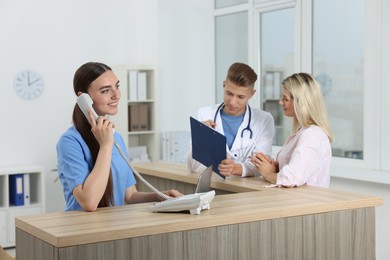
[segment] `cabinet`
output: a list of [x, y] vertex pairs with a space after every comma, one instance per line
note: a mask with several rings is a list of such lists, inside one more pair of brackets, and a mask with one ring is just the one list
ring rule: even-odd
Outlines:
[[[0, 245], [3, 247], [10, 247], [15, 246], [15, 217], [26, 215], [43, 214], [45, 211], [44, 203], [45, 199], [44, 184], [44, 172], [42, 167], [31, 165], [26, 165], [24, 166], [14, 166], [0, 167]], [[23, 196], [21, 201], [23, 201], [22, 205], [16, 206], [11, 202], [11, 193], [16, 191], [12, 186], [14, 182], [11, 180], [17, 176], [21, 182], [17, 182], [17, 192], [22, 192]]]
[[[121, 133], [128, 147], [130, 159], [145, 161], [150, 160], [155, 161], [160, 159], [160, 149], [158, 131], [157, 133], [158, 125], [156, 114], [157, 108], [157, 80], [158, 74], [156, 69], [152, 66], [139, 66], [117, 65], [111, 67], [113, 71], [120, 81], [121, 97], [118, 114], [113, 119], [115, 123], [117, 131]], [[147, 159], [144, 155], [143, 151], [146, 147]]]

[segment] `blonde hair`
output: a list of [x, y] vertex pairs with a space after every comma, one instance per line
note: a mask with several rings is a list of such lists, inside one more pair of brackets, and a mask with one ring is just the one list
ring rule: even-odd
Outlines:
[[300, 127], [308, 127], [311, 125], [318, 125], [326, 134], [332, 144], [334, 138], [329, 126], [327, 114], [320, 85], [316, 81], [310, 74], [304, 73], [296, 73], [286, 78], [282, 83], [283, 88], [289, 92], [293, 100], [295, 115], [292, 128], [293, 133], [296, 133]]

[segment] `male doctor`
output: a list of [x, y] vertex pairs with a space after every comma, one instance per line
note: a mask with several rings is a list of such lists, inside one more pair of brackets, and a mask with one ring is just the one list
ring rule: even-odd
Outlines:
[[[224, 103], [201, 108], [197, 112], [197, 119], [212, 128], [226, 136], [227, 142], [227, 158], [220, 163], [218, 167], [221, 174], [225, 176], [229, 176], [234, 175], [244, 177], [248, 177], [258, 175], [255, 166], [250, 162], [250, 158], [253, 152], [262, 152], [269, 157], [271, 156], [274, 133], [274, 119], [270, 113], [249, 106], [248, 101], [255, 93], [254, 85], [257, 79], [257, 75], [251, 67], [242, 63], [234, 63], [229, 68], [226, 79], [223, 83], [224, 93]], [[187, 156], [187, 167], [192, 172], [196, 172], [200, 169], [201, 164], [192, 158], [192, 147]]]

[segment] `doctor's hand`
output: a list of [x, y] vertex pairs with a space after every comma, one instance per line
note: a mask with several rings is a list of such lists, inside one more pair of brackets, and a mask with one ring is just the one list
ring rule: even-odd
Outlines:
[[229, 158], [222, 161], [221, 162], [218, 166], [218, 168], [221, 174], [227, 177], [228, 176], [234, 175], [241, 176], [241, 171], [236, 170], [235, 171], [236, 167], [241, 167], [241, 165], [239, 164], [235, 164], [233, 159], [232, 159]]
[[210, 120], [205, 120], [207, 121], [203, 121], [203, 125], [204, 124], [214, 129], [215, 129], [216, 125], [216, 123], [214, 121]]

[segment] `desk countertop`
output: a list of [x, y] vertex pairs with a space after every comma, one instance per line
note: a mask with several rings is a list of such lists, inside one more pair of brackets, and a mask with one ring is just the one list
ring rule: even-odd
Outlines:
[[[179, 181], [196, 185], [200, 172], [196, 173], [192, 173], [187, 170], [186, 166], [182, 164], [162, 162], [153, 162], [151, 163], [138, 163], [134, 164], [135, 168], [142, 174], [177, 181]], [[219, 189], [232, 192], [243, 192], [264, 190], [269, 183], [258, 177], [243, 178], [235, 176], [231, 176], [224, 179], [217, 174], [213, 174], [212, 178], [211, 187], [215, 189]]]
[[[17, 217], [15, 222], [17, 227], [57, 247], [61, 247], [142, 236], [190, 230], [194, 229], [272, 219], [344, 210], [378, 206], [383, 204], [382, 198], [372, 196], [340, 191], [306, 186], [297, 188], [265, 188], [259, 184], [260, 180], [255, 178], [237, 178], [225, 181], [217, 179], [212, 182], [215, 187], [231, 189], [236, 185], [238, 189], [246, 191], [255, 190], [258, 185], [257, 191], [223, 195], [216, 196], [211, 204], [211, 209], [202, 211], [200, 215], [191, 215], [185, 212], [177, 213], [152, 213], [148, 210], [152, 203], [146, 203], [99, 209], [95, 212], [76, 211], [51, 213], [40, 215]], [[178, 165], [155, 163], [136, 166], [139, 172], [143, 173], [147, 170], [148, 174], [170, 179], [192, 181], [196, 184], [197, 174], [183, 172], [183, 165]]]

